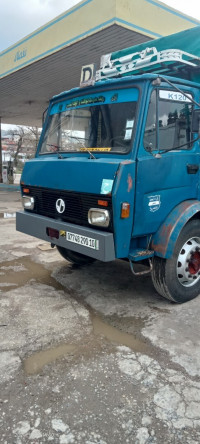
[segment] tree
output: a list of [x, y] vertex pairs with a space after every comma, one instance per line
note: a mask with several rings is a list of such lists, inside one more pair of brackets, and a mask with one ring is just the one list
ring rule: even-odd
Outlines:
[[41, 131], [42, 130], [37, 127], [28, 127], [18, 126], [17, 128], [11, 131], [11, 134], [16, 142], [16, 148], [14, 152], [13, 163], [14, 168], [18, 165], [19, 161], [19, 153], [22, 153], [26, 155], [26, 159], [33, 157], [35, 154], [37, 147]]
[[[36, 127], [30, 127], [18, 126], [14, 129], [9, 131], [10, 135], [11, 135], [13, 140], [7, 145], [7, 150], [10, 154], [11, 159], [8, 163], [8, 179], [10, 183], [13, 183], [13, 169], [19, 168], [19, 170], [23, 170], [23, 165], [26, 160], [34, 157], [37, 147], [41, 131], [42, 130]], [[19, 158], [21, 154], [21, 159]]]
[[20, 150], [21, 152], [24, 136], [25, 132], [23, 128], [24, 127], [18, 127], [18, 131], [17, 135], [19, 136], [18, 139], [17, 144], [17, 148], [14, 154], [13, 162], [13, 166], [16, 167], [17, 165], [17, 161]]

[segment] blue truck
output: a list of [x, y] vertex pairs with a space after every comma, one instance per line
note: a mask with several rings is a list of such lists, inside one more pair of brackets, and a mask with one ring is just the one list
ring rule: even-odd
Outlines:
[[[176, 303], [183, 303], [196, 297], [200, 292], [200, 144], [200, 104], [200, 26], [183, 32], [103, 56], [99, 70], [95, 74], [93, 65], [83, 67], [80, 87], [53, 97], [50, 102], [35, 158], [25, 164], [21, 180], [23, 211], [17, 212], [16, 223], [17, 230], [52, 243], [66, 260], [76, 264], [88, 264], [96, 260], [107, 262], [120, 259], [129, 261], [132, 273], [138, 275], [151, 272], [153, 284], [160, 295]], [[139, 272], [136, 263], [142, 263], [146, 266]]]

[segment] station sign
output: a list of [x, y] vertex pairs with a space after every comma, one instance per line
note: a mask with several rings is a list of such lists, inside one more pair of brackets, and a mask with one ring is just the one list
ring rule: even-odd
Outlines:
[[96, 66], [95, 64], [92, 64], [88, 65], [82, 66], [81, 72], [80, 87], [83, 87], [93, 85], [95, 82]]

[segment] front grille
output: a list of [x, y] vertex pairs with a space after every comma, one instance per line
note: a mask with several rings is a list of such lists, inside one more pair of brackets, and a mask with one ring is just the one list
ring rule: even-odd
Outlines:
[[[112, 232], [112, 197], [110, 196], [76, 192], [61, 190], [54, 190], [46, 188], [36, 187], [29, 186], [23, 185], [22, 190], [23, 192], [23, 188], [29, 188], [29, 195], [35, 197], [35, 208], [31, 212], [55, 219], [84, 226], [91, 226], [88, 222], [88, 212], [90, 208], [104, 208], [110, 211], [111, 218], [110, 225], [105, 229]], [[65, 203], [65, 211], [61, 214], [57, 212], [56, 207], [56, 201], [59, 199], [63, 199]], [[108, 207], [99, 206], [98, 204], [98, 200], [103, 200], [108, 202]], [[95, 227], [97, 229], [101, 229], [101, 227]], [[95, 228], [93, 225], [92, 228]]]

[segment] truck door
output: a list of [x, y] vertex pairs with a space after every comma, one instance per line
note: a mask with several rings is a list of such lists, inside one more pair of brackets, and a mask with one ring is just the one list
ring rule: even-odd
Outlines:
[[[135, 210], [133, 229], [133, 236], [145, 235], [156, 232], [159, 226], [174, 207], [184, 200], [197, 198], [198, 192], [199, 163], [198, 142], [191, 143], [192, 139], [191, 128], [191, 118], [193, 106], [192, 102], [184, 95], [168, 89], [155, 88], [151, 91], [146, 112], [137, 159], [137, 168]], [[190, 95], [192, 91], [186, 90]]]

